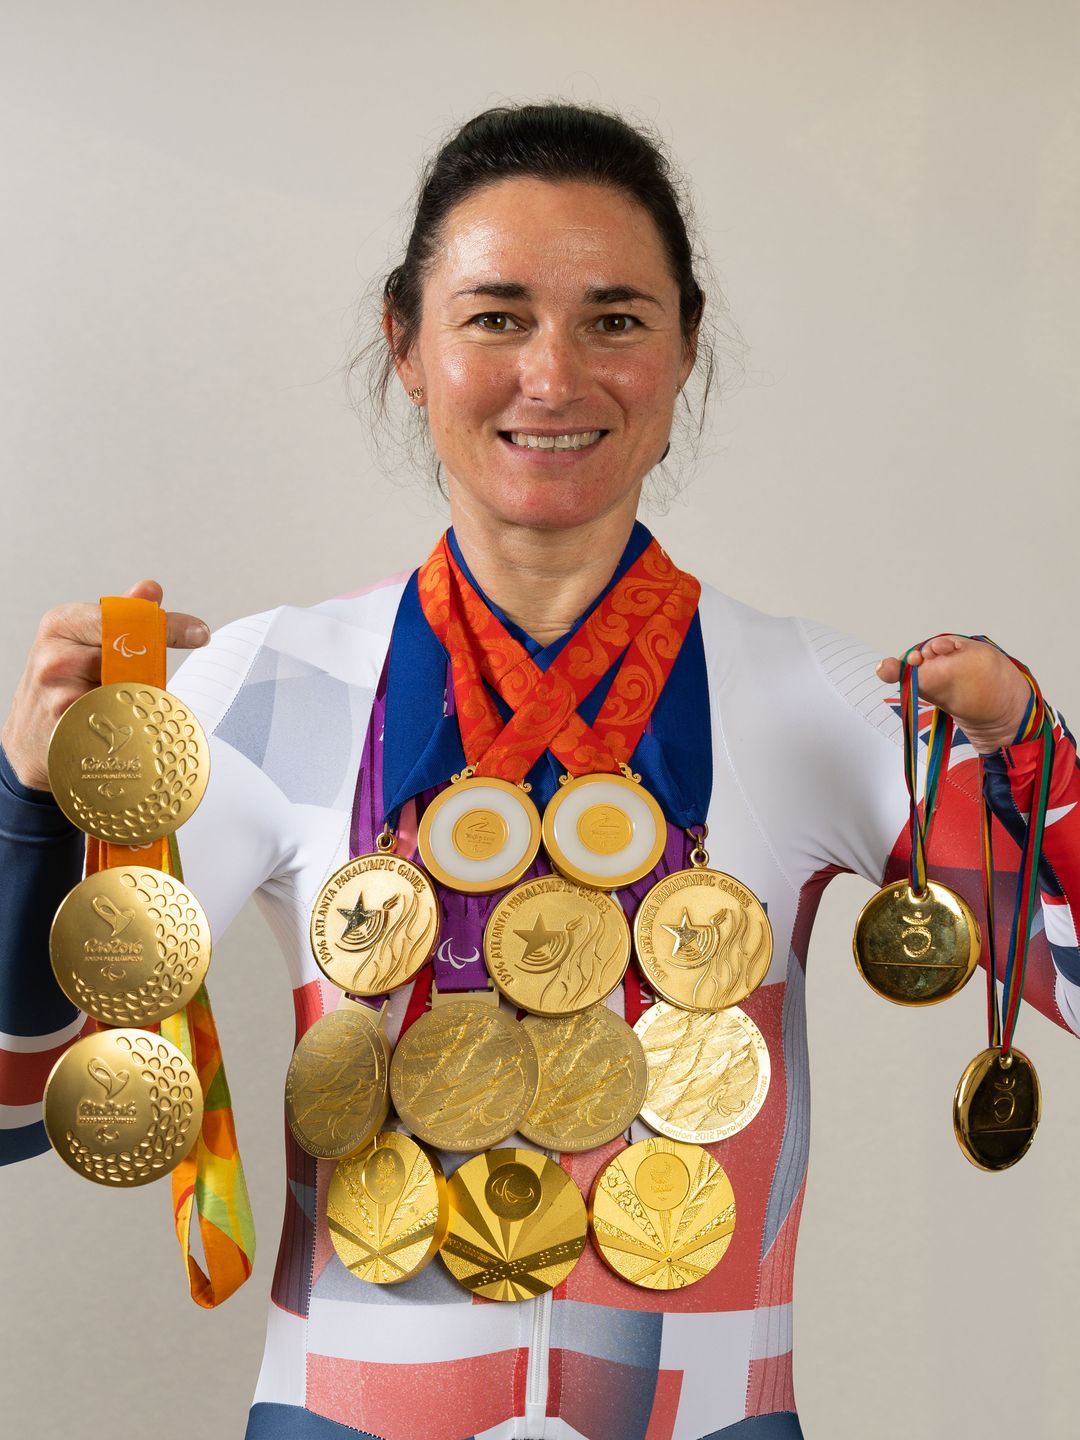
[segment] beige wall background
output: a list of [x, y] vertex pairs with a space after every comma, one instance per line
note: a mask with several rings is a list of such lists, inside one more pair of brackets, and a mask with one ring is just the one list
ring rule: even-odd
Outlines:
[[[810, 614], [892, 650], [936, 629], [984, 630], [1027, 659], [1066, 714], [1080, 715], [1075, 638], [1080, 354], [1080, 10], [1069, 0], [817, 0], [493, 3], [136, 3], [0, 2], [0, 314], [4, 559], [0, 690], [11, 692], [39, 613], [63, 598], [92, 598], [153, 573], [173, 603], [217, 623], [282, 602], [306, 604], [419, 562], [445, 520], [421, 486], [386, 481], [340, 383], [359, 294], [395, 257], [419, 161], [449, 126], [495, 101], [554, 95], [615, 106], [659, 128], [694, 184], [701, 236], [749, 347], [747, 382], [714, 411], [691, 484], [655, 527], [680, 563], [762, 609]], [[1080, 1286], [1075, 1197], [1080, 1187], [1080, 1048], [1036, 1014], [1024, 1015], [1017, 1039], [1043, 1075], [1046, 1119], [1034, 1150], [1014, 1172], [985, 1177], [962, 1160], [949, 1129], [952, 1087], [985, 1036], [980, 986], [924, 1015], [884, 1005], [861, 983], [849, 955], [850, 925], [870, 886], [844, 878], [827, 896], [808, 967], [815, 1140], [796, 1281], [795, 1385], [809, 1440], [956, 1440], [988, 1426], [1040, 1440], [1075, 1436], [1080, 1403], [1073, 1323]], [[96, 1190], [46, 1155], [3, 1174], [1, 1415], [8, 1435], [95, 1437], [146, 1425], [238, 1437], [255, 1380], [282, 1202], [281, 1095], [293, 1017], [283, 966], [252, 909], [217, 946], [212, 981], [261, 1240], [255, 1279], [219, 1313], [191, 1305], [171, 1230], [167, 1187], [122, 1196]]]

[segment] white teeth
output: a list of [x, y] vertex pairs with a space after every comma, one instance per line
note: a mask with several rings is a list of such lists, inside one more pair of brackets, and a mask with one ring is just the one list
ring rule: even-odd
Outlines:
[[602, 433], [599, 429], [591, 432], [556, 435], [537, 435], [526, 432], [510, 432], [509, 438], [513, 444], [526, 448], [549, 450], [577, 450], [588, 446], [596, 442]]

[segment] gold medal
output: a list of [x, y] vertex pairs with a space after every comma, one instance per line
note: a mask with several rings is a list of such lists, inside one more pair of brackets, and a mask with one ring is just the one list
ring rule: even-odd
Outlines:
[[114, 1026], [150, 1026], [179, 1011], [194, 997], [206, 974], [211, 954], [209, 925], [198, 901], [184, 885], [163, 872], [145, 867], [123, 866], [90, 874], [68, 894], [55, 916], [50, 935], [50, 952], [57, 981], [71, 1002], [103, 1024]]
[[446, 1234], [448, 1215], [446, 1183], [440, 1164], [408, 1136], [394, 1130], [379, 1133], [360, 1153], [339, 1162], [330, 1181], [327, 1200], [327, 1218], [330, 1237], [341, 1261], [357, 1278], [378, 1284], [396, 1284], [419, 1273], [432, 1260]]
[[540, 1079], [538, 1096], [519, 1128], [522, 1135], [541, 1147], [562, 1152], [581, 1152], [602, 1146], [626, 1131], [639, 1112], [645, 1097], [648, 1077], [644, 1052], [636, 1035], [624, 1020], [601, 1003], [565, 1019], [528, 1015], [521, 1023], [538, 1054]]
[[354, 1154], [368, 1144], [385, 1121], [389, 1108], [388, 1080], [390, 1048], [378, 1016], [361, 1003], [348, 1002], [315, 1022], [298, 1042], [287, 1073], [285, 1091], [286, 1116], [295, 1139], [304, 1151], [320, 1159], [339, 1158]]
[[406, 1126], [422, 1140], [440, 1149], [462, 1152], [479, 1151], [500, 1143], [518, 1128], [536, 1097], [539, 1077], [537, 1054], [521, 1026], [509, 1014], [483, 1000], [465, 998], [441, 1002], [417, 1020], [398, 1041], [390, 1067], [390, 1087], [395, 1111]]
[[560, 1284], [573, 1268], [584, 1247], [588, 1228], [586, 1209], [576, 1185], [557, 1164], [535, 1151], [502, 1148], [467, 1160], [448, 1180], [450, 1211], [448, 1231], [439, 1255], [455, 1278], [469, 1290], [491, 1300], [512, 1301], [535, 1298]]
[[65, 1051], [53, 1067], [45, 1086], [44, 1121], [49, 1141], [60, 1157], [75, 1171], [98, 1184], [120, 1187], [142, 1185], [165, 1176], [187, 1156], [199, 1137], [203, 1108], [202, 1091], [193, 1065], [178, 1047], [158, 1035], [135, 1029], [114, 1029], [83, 1037]]
[[925, 894], [918, 897], [906, 880], [890, 884], [871, 897], [860, 913], [854, 933], [853, 948], [859, 973], [876, 992], [895, 1003], [911, 1006], [928, 1005], [947, 999], [965, 985], [977, 967], [981, 945], [978, 923], [966, 902], [946, 886], [929, 880]]
[[564, 780], [544, 811], [542, 832], [544, 846], [555, 868], [583, 885], [610, 891], [632, 884], [654, 869], [664, 852], [667, 838], [666, 820], [658, 803], [625, 765], [621, 774], [592, 774]]
[[438, 794], [425, 809], [418, 831], [418, 850], [427, 869], [438, 881], [452, 890], [475, 894], [489, 894], [516, 882], [534, 860], [540, 844], [541, 826], [539, 814], [523, 786], [492, 777], [475, 777], [469, 767], [447, 788]]
[[997, 1046], [985, 1049], [968, 1064], [957, 1086], [953, 1106], [954, 1131], [961, 1149], [971, 1163], [986, 1171], [1003, 1171], [1021, 1159], [1032, 1143], [1041, 1116], [1041, 1089], [1036, 1071], [1027, 1056], [1014, 1048], [1007, 1057]]
[[678, 871], [653, 885], [637, 911], [634, 930], [637, 958], [652, 989], [666, 1000], [687, 1010], [716, 1011], [741, 1003], [766, 977], [772, 954], [772, 931], [766, 912], [756, 896], [732, 876], [702, 866]]
[[731, 1184], [724, 1169], [700, 1146], [680, 1143], [664, 1138], [649, 1138], [626, 1148], [603, 1170], [594, 1183], [589, 1204], [591, 1235], [601, 1258], [618, 1276], [646, 1289], [672, 1291], [697, 1282], [713, 1270], [728, 1249], [736, 1222], [736, 1206]]
[[752, 1121], [766, 1099], [772, 1070], [765, 1039], [752, 1019], [736, 1006], [717, 1013], [687, 1011], [660, 1001], [643, 1013], [634, 1027], [645, 1050], [649, 1078], [646, 1098], [640, 1116], [652, 1129], [675, 1140], [707, 1145], [732, 1137]]
[[123, 683], [100, 686], [79, 698], [63, 713], [51, 736], [48, 758], [50, 788], [64, 814], [80, 829], [103, 842], [139, 847], [173, 833], [194, 812], [204, 793], [209, 773], [209, 748], [200, 724], [188, 707], [176, 697], [152, 685]]
[[425, 873], [410, 861], [393, 854], [389, 847], [376, 853], [362, 855], [343, 864], [322, 887], [313, 910], [310, 925], [310, 939], [315, 960], [328, 979], [347, 992], [369, 997], [384, 994], [410, 982], [429, 958], [438, 938], [440, 914], [435, 890]]
[[484, 944], [485, 961], [496, 986], [512, 1003], [537, 1015], [564, 1016], [582, 1011], [606, 997], [622, 979], [629, 961], [631, 933], [621, 909], [608, 895], [553, 874], [519, 884], [494, 907], [485, 929]]

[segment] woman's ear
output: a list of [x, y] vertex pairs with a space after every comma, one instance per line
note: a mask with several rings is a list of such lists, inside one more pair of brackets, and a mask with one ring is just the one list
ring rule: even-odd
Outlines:
[[424, 382], [423, 368], [414, 358], [414, 350], [410, 348], [403, 351], [401, 330], [393, 315], [391, 308], [387, 306], [383, 310], [382, 327], [384, 336], [392, 357], [396, 372], [406, 392], [414, 392], [418, 387], [422, 389]]

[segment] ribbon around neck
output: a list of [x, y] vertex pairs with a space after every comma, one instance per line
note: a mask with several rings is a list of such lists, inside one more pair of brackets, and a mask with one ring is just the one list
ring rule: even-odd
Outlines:
[[[214, 1308], [230, 1296], [251, 1275], [255, 1248], [254, 1223], [236, 1136], [229, 1090], [208, 992], [204, 984], [187, 1007], [160, 1022], [161, 1035], [176, 1044], [196, 1068], [204, 1094], [204, 1119], [195, 1148], [171, 1173], [175, 1230], [187, 1268], [192, 1299], [203, 1308]], [[127, 682], [164, 688], [166, 679], [166, 616], [155, 602], [127, 597], [102, 597], [102, 685]], [[175, 835], [141, 847], [126, 847], [88, 837], [86, 873], [129, 864], [145, 865], [183, 880]], [[190, 1228], [193, 1211], [197, 1211], [207, 1274], [191, 1253]]]
[[[483, 601], [461, 569], [444, 535], [418, 574], [419, 599], [429, 625], [450, 657], [457, 717], [466, 759], [474, 773], [520, 783], [545, 750], [550, 750], [571, 775], [618, 772], [639, 743], [696, 611], [701, 586], [694, 578], [677, 569], [654, 539], [604, 598], [547, 670], [542, 670]], [[593, 726], [579, 716], [578, 708], [621, 655], [621, 663]], [[510, 719], [504, 723], [492, 691], [511, 709]]]

